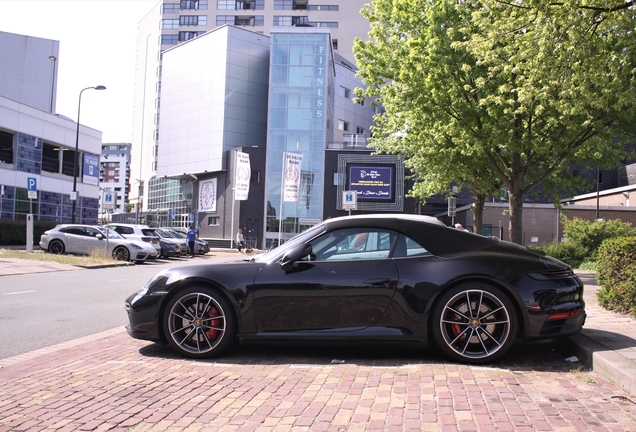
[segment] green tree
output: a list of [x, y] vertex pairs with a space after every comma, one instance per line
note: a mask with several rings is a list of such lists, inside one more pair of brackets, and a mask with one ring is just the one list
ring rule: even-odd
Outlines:
[[[355, 52], [362, 80], [369, 87], [358, 94], [365, 97], [376, 96], [386, 111], [378, 119], [372, 143], [379, 151], [402, 154], [414, 160], [418, 154], [427, 173], [417, 175], [423, 183], [437, 177], [439, 184], [470, 179], [469, 172], [484, 173], [469, 186], [478, 197], [478, 190], [491, 192], [502, 184], [508, 192], [511, 240], [522, 243], [522, 204], [527, 195], [540, 184], [555, 199], [561, 191], [582, 185], [581, 181], [571, 175], [568, 168], [573, 163], [579, 166], [615, 166], [624, 155], [623, 146], [615, 139], [634, 135], [636, 91], [632, 84], [636, 63], [634, 56], [633, 7], [610, 9], [581, 7], [580, 0], [549, 4], [538, 0], [520, 0], [509, 3], [487, 0], [480, 2], [385, 0], [374, 0], [362, 11], [371, 23], [369, 42], [356, 41]], [[403, 136], [401, 149], [391, 137], [400, 132]], [[437, 187], [427, 186], [415, 190], [426, 191]]]

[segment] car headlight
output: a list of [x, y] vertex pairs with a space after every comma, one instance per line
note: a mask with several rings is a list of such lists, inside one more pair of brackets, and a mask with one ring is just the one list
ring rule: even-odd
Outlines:
[[134, 244], [130, 244], [130, 246], [136, 249], [140, 250], [144, 249], [143, 248], [133, 243]]

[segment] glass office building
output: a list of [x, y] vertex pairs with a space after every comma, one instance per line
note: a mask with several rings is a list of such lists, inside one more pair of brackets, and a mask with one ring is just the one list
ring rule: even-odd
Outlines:
[[[279, 31], [271, 30], [271, 41], [267, 149], [265, 226], [264, 228], [266, 247], [270, 247], [295, 235], [323, 218], [324, 163], [326, 144], [333, 141], [333, 107], [335, 71], [329, 29], [303, 28], [287, 29]], [[283, 201], [282, 190], [285, 152], [302, 156], [299, 193], [296, 201]]]

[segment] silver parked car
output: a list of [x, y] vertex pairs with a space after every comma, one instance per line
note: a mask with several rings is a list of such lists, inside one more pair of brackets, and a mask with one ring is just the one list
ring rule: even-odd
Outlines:
[[146, 242], [152, 245], [155, 249], [158, 256], [162, 255], [161, 245], [160, 244], [160, 237], [155, 233], [153, 228], [144, 225], [116, 223], [112, 223], [107, 226], [128, 239]]
[[146, 242], [127, 239], [112, 230], [102, 227], [78, 224], [61, 224], [43, 233], [40, 240], [40, 248], [53, 254], [61, 254], [65, 253], [85, 255], [89, 255], [95, 250], [104, 250], [116, 260], [140, 262], [157, 259], [157, 254], [155, 248]]
[[154, 228], [154, 232], [164, 241], [174, 243], [179, 246], [179, 255], [184, 256], [188, 254], [188, 249], [187, 240], [174, 236], [168, 229], [158, 228]]

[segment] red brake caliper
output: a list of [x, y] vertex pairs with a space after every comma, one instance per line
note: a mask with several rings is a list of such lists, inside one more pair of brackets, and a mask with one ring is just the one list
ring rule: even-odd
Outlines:
[[[208, 332], [208, 336], [210, 339], [214, 339], [218, 333], [220, 331], [216, 329], [210, 329]], [[212, 306], [209, 312], [210, 319], [218, 315], [218, 311], [216, 307]], [[215, 327], [219, 325], [220, 320], [218, 319], [214, 319], [210, 321], [210, 326]]]
[[[459, 335], [462, 331], [462, 328], [460, 324], [452, 324], [451, 326], [455, 336]], [[456, 315], [455, 318], [458, 322], [461, 318], [460, 317]], [[461, 337], [462, 341], [466, 336], [465, 334]]]

